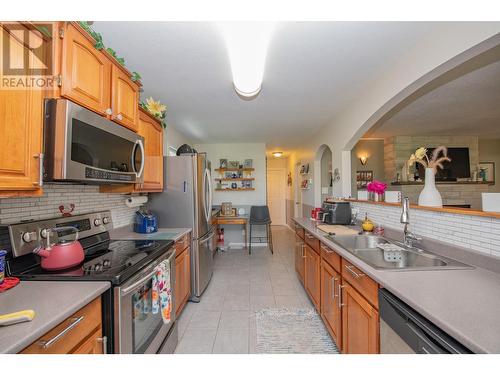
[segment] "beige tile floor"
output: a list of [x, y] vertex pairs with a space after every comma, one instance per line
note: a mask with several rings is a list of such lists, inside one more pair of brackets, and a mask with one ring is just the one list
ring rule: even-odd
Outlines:
[[179, 343], [175, 353], [255, 353], [256, 337], [255, 311], [266, 308], [283, 307], [313, 307], [295, 274], [294, 265], [294, 232], [287, 227], [273, 226], [274, 255], [265, 247], [254, 247], [250, 256], [247, 250], [232, 249], [216, 255], [214, 273], [211, 281], [199, 303], [188, 302], [178, 321]]

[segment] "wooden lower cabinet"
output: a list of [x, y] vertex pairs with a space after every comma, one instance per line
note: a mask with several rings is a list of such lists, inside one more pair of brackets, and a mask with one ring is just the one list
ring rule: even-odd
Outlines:
[[99, 297], [78, 311], [30, 345], [20, 352], [22, 354], [102, 354], [106, 341], [102, 335], [102, 321], [101, 298]]
[[322, 260], [321, 265], [321, 316], [330, 334], [334, 340], [338, 348], [342, 348], [342, 337], [341, 333], [342, 325], [342, 315], [339, 294], [341, 283], [341, 275], [331, 266], [326, 262]]
[[309, 245], [305, 244], [305, 266], [304, 279], [305, 289], [312, 301], [317, 311], [320, 311], [320, 266], [321, 260], [320, 255], [313, 250]]
[[348, 283], [344, 281], [342, 289], [342, 352], [349, 354], [375, 354], [379, 353], [379, 315], [377, 310], [359, 293]]
[[190, 261], [190, 248], [189, 246], [182, 251], [177, 253], [175, 261], [175, 276], [174, 299], [174, 304], [177, 318], [181, 313], [186, 304], [190, 297], [191, 293], [191, 284]]
[[295, 269], [298, 277], [300, 281], [304, 284], [305, 261], [305, 246], [304, 241], [297, 233], [295, 236], [295, 248], [294, 252], [295, 262]]

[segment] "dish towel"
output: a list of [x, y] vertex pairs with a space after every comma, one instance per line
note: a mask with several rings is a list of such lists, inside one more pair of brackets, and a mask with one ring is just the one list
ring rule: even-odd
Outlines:
[[152, 313], [156, 314], [161, 311], [162, 318], [164, 323], [167, 324], [171, 322], [172, 302], [172, 293], [170, 279], [170, 262], [168, 259], [160, 263], [157, 267], [156, 267], [152, 282]]

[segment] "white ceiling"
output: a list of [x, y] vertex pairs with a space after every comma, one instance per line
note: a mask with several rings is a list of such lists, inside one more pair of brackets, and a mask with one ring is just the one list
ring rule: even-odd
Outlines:
[[213, 23], [205, 22], [96, 22], [93, 27], [103, 35], [104, 43], [117, 51], [118, 55], [125, 57], [127, 68], [140, 72], [144, 86], [144, 98], [151, 95], [168, 105], [167, 123], [198, 143], [225, 142], [266, 142], [269, 149], [285, 149], [298, 145], [307, 137], [324, 125], [340, 110], [365, 90], [369, 83], [396, 63], [400, 56], [408, 52], [410, 47], [431, 33], [438, 24], [422, 22], [292, 22], [279, 24], [269, 47], [262, 91], [254, 101], [242, 101], [233, 90], [230, 67], [222, 37]]
[[365, 137], [383, 138], [396, 135], [468, 135], [486, 138], [500, 138], [500, 62], [496, 62], [466, 74], [437, 88], [414, 101], [409, 104], [385, 122], [377, 125], [367, 133]]

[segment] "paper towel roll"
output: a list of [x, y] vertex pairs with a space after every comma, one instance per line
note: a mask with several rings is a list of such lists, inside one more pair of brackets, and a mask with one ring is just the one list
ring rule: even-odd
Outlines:
[[148, 196], [144, 195], [145, 196], [132, 196], [126, 199], [125, 204], [129, 207], [133, 208], [134, 207], [138, 207], [148, 202]]

